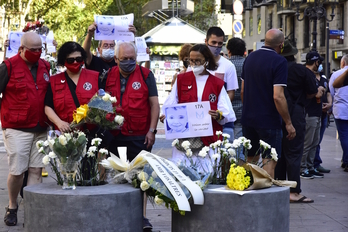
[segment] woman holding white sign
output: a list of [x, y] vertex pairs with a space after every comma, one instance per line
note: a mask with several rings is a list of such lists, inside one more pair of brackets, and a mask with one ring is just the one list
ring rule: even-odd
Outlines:
[[[208, 47], [203, 44], [197, 44], [190, 49], [190, 58], [189, 60], [192, 71], [184, 73], [178, 75], [177, 80], [174, 84], [171, 93], [166, 100], [163, 106], [163, 109], [171, 105], [182, 103], [198, 102], [209, 101], [210, 105], [209, 115], [211, 115], [213, 131], [212, 136], [189, 138], [183, 140], [190, 140], [192, 153], [196, 154], [193, 156], [189, 152], [184, 153], [186, 149], [181, 149], [182, 147], [180, 143], [179, 146], [173, 147], [173, 160], [177, 162], [188, 157], [195, 159], [197, 158], [196, 153], [200, 151], [202, 147], [207, 146], [218, 140], [216, 133], [216, 131], [222, 131], [222, 125], [228, 122], [232, 122], [236, 120], [235, 114], [232, 107], [231, 102], [224, 87], [224, 81], [210, 74], [207, 70], [216, 70], [217, 66], [213, 55]], [[165, 119], [165, 114], [160, 117], [162, 123]], [[193, 117], [188, 111], [188, 117]], [[192, 143], [197, 144], [192, 148]], [[211, 165], [207, 165], [211, 170]]]

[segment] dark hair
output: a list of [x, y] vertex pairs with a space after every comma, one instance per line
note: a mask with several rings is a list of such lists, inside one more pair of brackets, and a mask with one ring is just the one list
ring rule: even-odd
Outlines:
[[81, 52], [81, 55], [85, 63], [86, 63], [86, 61], [87, 55], [85, 51], [81, 46], [81, 45], [75, 42], [70, 41], [63, 44], [58, 51], [58, 55], [57, 60], [58, 65], [64, 66], [67, 56], [74, 52]]
[[229, 40], [226, 47], [230, 52], [233, 56], [234, 55], [244, 56], [244, 54], [246, 50], [246, 44], [242, 39], [238, 38], [233, 38]]
[[211, 36], [212, 35], [216, 35], [218, 37], [224, 37], [225, 35], [223, 30], [219, 27], [210, 27], [207, 32], [206, 37], [207, 42]]
[[307, 60], [305, 64], [308, 65], [312, 65], [316, 62], [319, 61], [319, 64], [321, 64], [319, 60], [308, 60], [308, 62]]
[[196, 44], [190, 49], [190, 53], [192, 51], [196, 51], [200, 53], [204, 56], [205, 60], [208, 61], [208, 65], [207, 65], [206, 69], [212, 70], [216, 70], [218, 66], [215, 61], [215, 60], [214, 56], [208, 47], [204, 44]]
[[289, 55], [291, 56], [285, 56], [284, 58], [289, 62], [296, 61], [295, 56], [293, 55]]
[[193, 45], [189, 44], [185, 43], [187, 44], [182, 45], [180, 50], [179, 53], [179, 60], [182, 60], [183, 61], [185, 57], [189, 57], [189, 52], [192, 47], [192, 46]]

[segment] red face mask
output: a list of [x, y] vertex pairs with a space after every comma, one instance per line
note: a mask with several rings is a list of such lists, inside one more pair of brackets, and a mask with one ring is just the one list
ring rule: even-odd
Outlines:
[[34, 52], [27, 49], [28, 50], [26, 50], [24, 55], [28, 62], [33, 63], [33, 64], [37, 62], [40, 58], [41, 54], [41, 52]]
[[69, 64], [66, 62], [64, 63], [66, 64], [64, 64], [67, 69], [73, 73], [77, 73], [79, 72], [81, 68], [84, 63], [83, 61], [81, 62], [75, 62], [71, 64]]

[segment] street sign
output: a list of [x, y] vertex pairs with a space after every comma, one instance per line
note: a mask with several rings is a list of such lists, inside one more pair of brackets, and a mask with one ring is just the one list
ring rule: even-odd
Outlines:
[[329, 37], [329, 39], [338, 39], [343, 40], [344, 38], [344, 31], [342, 30], [330, 30]]
[[243, 29], [243, 25], [241, 21], [239, 20], [235, 20], [232, 25], [232, 29], [234, 33], [238, 34], [242, 33]]
[[233, 5], [233, 10], [236, 15], [241, 15], [243, 11], [243, 3], [240, 1], [238, 0], [234, 2]]

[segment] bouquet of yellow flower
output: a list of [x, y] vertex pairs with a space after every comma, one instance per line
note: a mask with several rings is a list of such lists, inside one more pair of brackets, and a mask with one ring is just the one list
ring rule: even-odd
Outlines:
[[95, 124], [106, 130], [120, 129], [124, 121], [124, 117], [116, 113], [116, 107], [112, 106], [117, 102], [116, 97], [111, 96], [102, 89], [99, 89], [97, 93], [92, 97], [89, 103], [81, 106], [74, 111], [73, 116], [73, 122], [71, 123], [71, 127], [74, 128], [84, 123]]
[[236, 166], [236, 164], [231, 164], [231, 166], [229, 172], [227, 176], [227, 184], [228, 188], [235, 190], [243, 190], [249, 187], [251, 182], [251, 177], [252, 179], [251, 173], [245, 169], [246, 168], [240, 166]]

